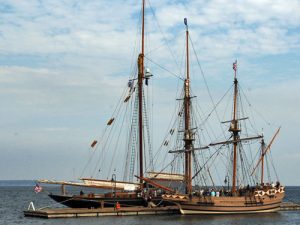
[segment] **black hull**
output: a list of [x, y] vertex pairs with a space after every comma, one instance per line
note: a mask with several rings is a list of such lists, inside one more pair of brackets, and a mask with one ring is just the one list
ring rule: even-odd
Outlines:
[[[148, 203], [145, 199], [141, 197], [131, 198], [116, 198], [94, 197], [75, 196], [65, 195], [61, 195], [49, 194], [49, 197], [56, 201], [57, 202], [71, 208], [98, 208], [102, 207], [101, 204], [102, 203], [104, 208], [105, 207], [114, 207], [117, 201], [120, 205], [122, 206], [120, 207], [141, 206], [146, 206], [149, 204]], [[152, 202], [157, 205], [170, 205], [170, 203], [166, 204], [162, 202], [162, 198], [158, 197], [153, 199], [152, 198]]]

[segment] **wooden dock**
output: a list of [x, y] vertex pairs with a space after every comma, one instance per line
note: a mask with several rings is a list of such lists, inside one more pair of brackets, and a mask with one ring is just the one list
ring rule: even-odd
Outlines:
[[[167, 206], [165, 207], [156, 207], [152, 208], [146, 207], [125, 207], [120, 209], [108, 208], [89, 209], [83, 208], [61, 208], [51, 209], [25, 210], [24, 215], [29, 217], [52, 218], [64, 218], [89, 217], [112, 216], [126, 216], [149, 215], [173, 214], [180, 214], [178, 206]], [[281, 204], [280, 209], [281, 211], [285, 211], [300, 210], [300, 204], [293, 203], [289, 202], [285, 202]]]
[[24, 213], [25, 216], [33, 217], [50, 218], [64, 218], [85, 217], [89, 217], [112, 216], [125, 216], [150, 215], [173, 214], [180, 214], [179, 210], [177, 206], [167, 206], [165, 207], [157, 207], [153, 208], [143, 207], [125, 207], [120, 209], [108, 208], [89, 209], [83, 208], [62, 208], [52, 209], [30, 210], [25, 210]]
[[300, 210], [300, 204], [289, 202], [283, 202], [282, 204], [281, 202], [280, 209], [282, 211], [287, 211]]

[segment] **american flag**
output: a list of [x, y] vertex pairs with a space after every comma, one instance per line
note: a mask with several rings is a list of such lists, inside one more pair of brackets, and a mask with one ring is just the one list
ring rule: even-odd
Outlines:
[[35, 192], [38, 193], [42, 191], [42, 187], [37, 184], [36, 185], [34, 189]]
[[236, 71], [237, 69], [237, 59], [233, 64], [233, 70]]

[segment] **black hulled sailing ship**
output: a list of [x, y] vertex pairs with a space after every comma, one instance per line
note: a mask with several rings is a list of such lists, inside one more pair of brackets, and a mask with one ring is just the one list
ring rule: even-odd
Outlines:
[[[265, 160], [272, 144], [279, 131], [276, 132], [270, 143], [266, 146], [263, 135], [247, 136], [243, 136], [243, 132], [241, 123], [249, 119], [248, 117], [242, 117], [239, 109], [238, 109], [240, 97], [239, 92], [239, 85], [237, 77], [237, 61], [233, 63], [234, 76], [233, 89], [233, 106], [232, 119], [222, 124], [229, 124], [228, 129], [230, 135], [228, 139], [220, 142], [207, 144], [205, 147], [195, 146], [196, 137], [195, 132], [196, 127], [191, 126], [194, 121], [192, 113], [192, 106], [190, 85], [189, 62], [189, 34], [187, 21], [185, 18], [186, 32], [186, 78], [184, 82], [182, 101], [182, 119], [184, 126], [182, 141], [183, 145], [183, 150], [172, 150], [171, 153], [183, 155], [184, 160], [185, 186], [185, 193], [177, 193], [163, 195], [164, 200], [176, 203], [180, 208], [181, 214], [225, 214], [252, 213], [273, 212], [279, 210], [282, 201], [285, 195], [284, 187], [278, 181], [274, 183], [264, 181]], [[217, 155], [227, 159], [228, 163], [225, 179], [226, 186], [218, 185], [214, 184], [211, 171], [215, 167], [221, 167], [222, 162], [215, 159]], [[260, 145], [260, 155], [256, 164], [250, 163], [246, 166], [245, 150], [242, 144], [248, 144], [257, 141]], [[204, 183], [209, 183], [203, 178], [207, 173], [212, 185], [199, 184], [195, 182], [196, 178], [200, 176]], [[197, 156], [204, 155], [207, 151], [207, 156], [198, 164], [198, 168], [192, 169], [192, 165], [196, 166], [197, 162]], [[222, 147], [231, 154], [220, 154]], [[259, 167], [261, 168], [260, 180], [256, 174]], [[219, 146], [212, 154], [209, 149]], [[219, 172], [219, 176], [224, 174], [224, 172]], [[215, 166], [213, 160], [218, 162]], [[243, 181], [250, 183], [243, 184]], [[199, 151], [203, 153], [197, 155]], [[238, 173], [242, 174], [239, 177]]]
[[[163, 181], [169, 181], [182, 182], [184, 176], [179, 174], [157, 173], [153, 172], [153, 165], [145, 172], [146, 165], [145, 160], [145, 149], [146, 144], [145, 137], [149, 137], [149, 131], [145, 130], [149, 123], [146, 111], [145, 95], [144, 90], [144, 85], [148, 85], [148, 79], [152, 76], [149, 71], [145, 71], [145, 46], [144, 42], [145, 24], [145, 0], [142, 0], [141, 41], [141, 51], [138, 55], [137, 62], [137, 75], [129, 80], [126, 95], [122, 102], [125, 104], [129, 104], [133, 107], [130, 122], [129, 142], [125, 142], [128, 147], [128, 153], [124, 160], [127, 160], [125, 166], [124, 180], [116, 180], [116, 173], [112, 174], [112, 179], [81, 178], [79, 182], [60, 181], [48, 180], [40, 180], [37, 182], [41, 183], [61, 185], [61, 194], [56, 194], [50, 193], [49, 197], [58, 202], [66, 206], [73, 208], [86, 208], [115, 207], [117, 202], [121, 207], [134, 206], [143, 206], [149, 204], [149, 197], [151, 197], [151, 202], [156, 205], [162, 204], [162, 199], [161, 194], [171, 190], [158, 184]], [[70, 187], [78, 187], [79, 189], [88, 188], [93, 190], [86, 193], [82, 191], [75, 193], [68, 193], [66, 189]], [[138, 167], [138, 182], [133, 182], [135, 167]], [[107, 126], [111, 126], [115, 121], [114, 117], [108, 121]], [[99, 142], [95, 140], [90, 147], [95, 147]], [[120, 144], [116, 143], [116, 148], [120, 148]], [[151, 165], [151, 151], [149, 155]], [[125, 174], [128, 170], [129, 175]]]

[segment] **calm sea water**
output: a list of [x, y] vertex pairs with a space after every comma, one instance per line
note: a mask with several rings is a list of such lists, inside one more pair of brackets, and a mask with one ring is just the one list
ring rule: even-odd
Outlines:
[[[30, 202], [33, 201], [36, 208], [45, 207], [45, 206], [58, 207], [58, 205], [47, 196], [46, 192], [36, 194], [33, 190], [34, 186], [16, 186], [16, 184], [10, 184], [11, 186], [4, 185], [0, 183], [0, 225], [4, 224], [11, 225], [16, 224], [27, 225], [31, 224], [38, 225], [46, 225], [50, 224], [56, 225], [60, 224], [67, 225], [91, 225], [108, 225], [112, 224], [119, 225], [162, 225], [195, 225], [199, 224], [212, 225], [227, 225], [231, 224], [236, 225], [255, 225], [261, 224], [280, 225], [285, 224], [296, 225], [300, 225], [300, 211], [294, 211], [263, 214], [247, 215], [237, 215], [225, 216], [221, 215], [215, 216], [194, 216], [172, 215], [167, 215], [153, 216], [149, 215], [145, 216], [127, 216], [113, 217], [77, 218], [55, 219], [47, 219], [24, 217], [23, 214], [23, 210], [27, 208]], [[300, 187], [286, 187], [286, 197], [285, 201], [293, 200], [295, 202], [300, 202]], [[45, 187], [44, 191], [55, 191], [56, 187]]]

